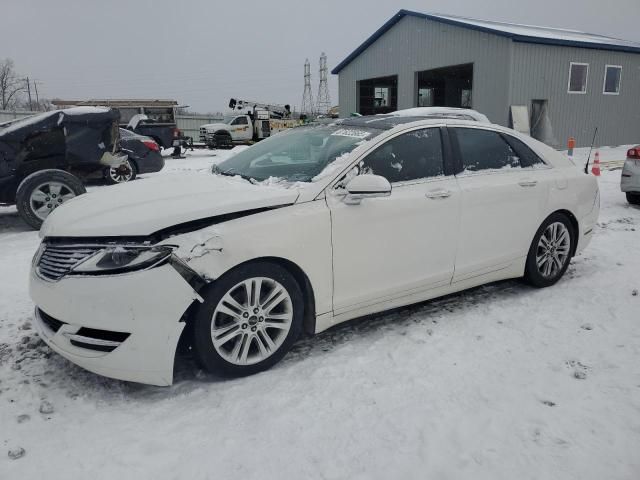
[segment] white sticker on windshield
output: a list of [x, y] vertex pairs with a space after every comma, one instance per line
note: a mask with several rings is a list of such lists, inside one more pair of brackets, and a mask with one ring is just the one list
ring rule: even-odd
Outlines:
[[363, 139], [369, 136], [371, 133], [367, 131], [355, 129], [350, 129], [342, 128], [344, 129], [339, 129], [330, 135], [335, 136], [340, 136], [358, 138]]

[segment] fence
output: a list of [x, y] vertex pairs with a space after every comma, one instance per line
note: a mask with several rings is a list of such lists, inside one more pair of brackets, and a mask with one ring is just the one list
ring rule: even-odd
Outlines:
[[40, 112], [24, 111], [12, 111], [0, 110], [0, 123], [23, 118]]
[[201, 115], [193, 114], [191, 115], [177, 115], [176, 120], [178, 128], [182, 131], [184, 135], [192, 137], [195, 142], [199, 142], [199, 127], [208, 123], [213, 123], [221, 121], [224, 117], [213, 115]]

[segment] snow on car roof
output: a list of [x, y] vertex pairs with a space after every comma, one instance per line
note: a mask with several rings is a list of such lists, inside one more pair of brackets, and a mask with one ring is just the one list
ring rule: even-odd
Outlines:
[[58, 123], [60, 123], [64, 115], [73, 116], [79, 116], [88, 114], [103, 113], [109, 113], [111, 109], [103, 107], [76, 107], [60, 110], [54, 110], [33, 115], [12, 121], [0, 124], [0, 133], [4, 134], [8, 134], [23, 128], [27, 126], [34, 125], [48, 118], [55, 116], [59, 116]]
[[485, 123], [491, 123], [489, 119], [483, 114], [475, 110], [462, 108], [444, 107], [416, 107], [393, 112], [389, 115], [399, 116], [438, 118], [452, 118], [468, 120], [472, 120]]
[[388, 130], [400, 125], [425, 120], [454, 120], [487, 123], [491, 123], [487, 117], [476, 111], [472, 110], [440, 107], [419, 107], [410, 109], [402, 110], [387, 114], [374, 115], [355, 117], [350, 117], [338, 120], [334, 123], [348, 126], [373, 128], [383, 130]]

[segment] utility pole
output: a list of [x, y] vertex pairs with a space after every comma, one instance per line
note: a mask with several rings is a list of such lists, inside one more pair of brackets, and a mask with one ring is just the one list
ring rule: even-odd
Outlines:
[[34, 82], [33, 81], [36, 96], [36, 100], [37, 110], [40, 111], [40, 106], [38, 93], [37, 86], [37, 82], [35, 79]]
[[32, 103], [32, 99], [31, 94], [29, 77], [26, 77], [25, 80], [27, 84], [28, 95], [29, 105], [29, 109], [32, 110], [33, 110]]

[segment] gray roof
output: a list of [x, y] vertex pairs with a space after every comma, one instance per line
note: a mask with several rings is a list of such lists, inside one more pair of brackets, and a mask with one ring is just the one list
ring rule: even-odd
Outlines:
[[396, 14], [331, 71], [334, 75], [338, 73], [406, 15], [488, 33], [509, 38], [517, 42], [552, 45], [627, 52], [634, 53], [640, 53], [640, 43], [580, 31], [538, 26], [524, 25], [474, 19], [449, 15], [431, 14], [421, 13], [402, 9]]

